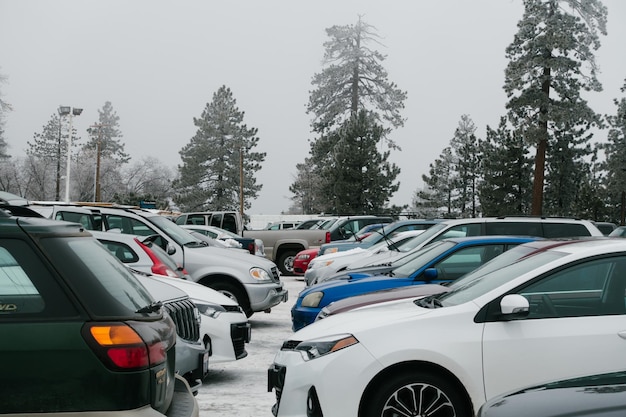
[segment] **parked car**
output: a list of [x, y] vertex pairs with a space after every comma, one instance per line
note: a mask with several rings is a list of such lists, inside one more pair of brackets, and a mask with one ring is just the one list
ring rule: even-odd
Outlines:
[[416, 237], [422, 233], [422, 230], [413, 230], [411, 231], [401, 232], [392, 237], [379, 242], [367, 248], [358, 248], [318, 256], [310, 262], [305, 273], [305, 281], [307, 286], [323, 282], [336, 274], [345, 270], [360, 260], [375, 258], [379, 260], [378, 264], [386, 264], [406, 253], [410, 253], [419, 242]]
[[187, 417], [198, 416], [198, 405], [186, 381], [175, 373], [176, 359], [176, 327], [169, 314], [140, 282], [79, 225], [40, 218], [14, 217], [0, 210], [0, 333], [3, 341], [0, 345], [0, 365], [3, 380], [0, 411], [14, 415], [76, 415], [86, 412], [104, 417], [124, 416], [159, 417]]
[[[472, 417], [487, 400], [531, 385], [585, 375], [608, 373], [625, 368], [624, 341], [619, 335], [624, 329], [626, 277], [626, 243], [623, 239], [589, 238], [558, 241], [540, 240], [519, 246], [494, 259], [490, 272], [477, 270], [452, 283], [448, 292], [413, 300], [402, 300], [378, 304], [329, 317], [299, 331], [283, 344], [268, 372], [268, 388], [277, 391], [276, 416], [317, 415], [322, 410], [325, 417], [359, 415], [366, 410], [368, 415], [383, 415], [383, 409], [403, 409], [406, 415], [420, 415], [422, 410], [438, 408], [443, 413], [460, 417]], [[512, 263], [499, 262], [518, 249], [527, 254]]]
[[294, 259], [293, 264], [293, 274], [297, 276], [304, 276], [310, 262], [316, 257], [319, 252], [320, 251], [316, 248], [312, 249], [308, 249], [298, 252]]
[[331, 280], [307, 287], [299, 293], [298, 298], [291, 310], [293, 331], [296, 331], [314, 322], [323, 307], [331, 303], [348, 297], [386, 289], [425, 284], [442, 284], [451, 282], [484, 264], [513, 247], [537, 239], [532, 237], [498, 236], [479, 237], [448, 239], [436, 242], [423, 248], [412, 260], [394, 269], [392, 274], [371, 276], [367, 275], [355, 276], [349, 276], [344, 279]]
[[617, 224], [610, 222], [594, 222], [594, 225], [606, 236], [608, 236], [611, 232], [617, 228]]
[[415, 230], [425, 230], [441, 221], [442, 220], [417, 220], [400, 220], [392, 223], [384, 224], [377, 231], [362, 239], [358, 240], [352, 240], [336, 241], [322, 245], [319, 251], [319, 255], [323, 255], [331, 253], [353, 249], [357, 247], [366, 248], [378, 243], [385, 239], [391, 238], [395, 234], [401, 232]]
[[611, 237], [626, 237], [626, 226], [619, 226], [614, 229], [614, 230], [610, 232], [608, 236]]
[[[432, 242], [452, 237], [495, 235], [532, 236], [554, 239], [553, 238], [596, 236], [603, 236], [602, 232], [590, 221], [586, 220], [564, 218], [504, 216], [500, 217], [472, 218], [448, 220], [442, 221], [426, 230], [412, 242], [414, 252]], [[354, 261], [342, 269], [346, 271], [390, 262], [397, 258], [409, 255], [410, 251], [403, 254], [395, 252], [387, 252]], [[314, 266], [309, 265], [309, 273]], [[315, 265], [320, 260], [316, 258]]]
[[217, 227], [229, 231], [240, 236], [244, 229], [244, 221], [241, 215], [238, 211], [205, 211], [203, 212], [196, 212], [182, 213], [174, 218], [175, 223], [179, 225], [204, 225]]
[[169, 284], [155, 280], [139, 272], [134, 272], [135, 277], [150, 293], [153, 297], [168, 313], [176, 325], [176, 348], [175, 367], [177, 374], [185, 378], [192, 392], [196, 395], [204, 379], [208, 375], [210, 350], [203, 342], [200, 336], [200, 316], [199, 311], [187, 293]]
[[227, 230], [212, 226], [191, 224], [193, 225], [182, 225], [180, 226], [186, 229], [201, 233], [212, 238], [224, 241], [233, 246], [231, 242], [237, 242], [238, 246], [247, 250], [254, 255], [265, 257], [263, 240], [259, 239], [243, 237]]
[[298, 229], [304, 229], [317, 228], [329, 220], [329, 218], [325, 218], [321, 217], [317, 218], [305, 220], [299, 223], [295, 228]]
[[210, 288], [188, 280], [188, 275], [172, 273], [171, 268], [176, 266], [171, 258], [158, 246], [153, 243], [149, 237], [143, 243], [140, 236], [127, 235], [113, 232], [95, 232], [90, 232], [115, 256], [130, 268], [144, 274], [149, 278], [169, 284], [186, 293], [198, 309], [201, 316], [199, 332], [199, 338], [209, 351], [211, 363], [218, 363], [237, 360], [247, 357], [247, 352], [245, 346], [251, 339], [251, 326], [242, 308], [232, 299]]
[[412, 298], [417, 298], [449, 291], [449, 287], [439, 284], [424, 284], [413, 286], [385, 289], [345, 298], [332, 302], [321, 309], [315, 319], [317, 321], [328, 317], [332, 315], [375, 304], [390, 301]]
[[477, 417], [517, 417], [525, 415], [539, 417], [564, 417], [568, 416], [585, 417], [623, 417], [626, 413], [626, 371], [618, 371], [604, 374], [591, 375], [551, 382], [533, 386], [505, 395], [499, 396], [490, 400], [481, 407]]
[[193, 281], [214, 289], [234, 299], [241, 306], [248, 317], [258, 311], [270, 312], [272, 307], [287, 300], [288, 294], [283, 288], [278, 269], [274, 263], [261, 257], [228, 249], [222, 249], [208, 246], [175, 223], [164, 217], [146, 210], [88, 206], [93, 213], [100, 218], [104, 229], [129, 234], [147, 236], [158, 235], [155, 243], [164, 248], [169, 255], [188, 272]]
[[340, 217], [335, 221], [332, 224], [328, 229], [330, 233], [330, 241], [344, 240], [349, 238], [364, 227], [370, 224], [381, 223], [392, 223], [394, 218], [386, 216], [361, 215], [359, 216], [350, 216]]
[[0, 191], [0, 203], [7, 205], [20, 206], [25, 206], [29, 204], [29, 200], [26, 199], [18, 195], [4, 191]]
[[289, 229], [293, 229], [297, 227], [299, 223], [300, 222], [284, 221], [281, 221], [277, 222], [270, 223], [263, 229], [266, 230], [276, 230]]

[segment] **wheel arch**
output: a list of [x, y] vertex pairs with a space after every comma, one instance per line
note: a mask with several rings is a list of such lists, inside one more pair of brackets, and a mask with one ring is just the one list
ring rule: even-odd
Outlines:
[[363, 411], [367, 410], [369, 400], [372, 398], [372, 394], [377, 390], [380, 385], [385, 383], [388, 378], [405, 373], [416, 372], [426, 372], [435, 373], [444, 378], [454, 385], [463, 398], [467, 409], [471, 411], [472, 417], [476, 411], [469, 394], [464, 386], [458, 378], [451, 372], [447, 369], [437, 364], [424, 361], [406, 361], [391, 365], [380, 372], [370, 381], [363, 392], [359, 403], [358, 416], [361, 417], [365, 415]]
[[249, 296], [245, 287], [238, 279], [232, 276], [224, 274], [210, 274], [204, 276], [196, 282], [210, 288], [215, 289], [220, 284], [225, 284], [230, 285], [238, 289], [245, 298], [245, 306], [239, 303], [246, 313], [251, 309]]

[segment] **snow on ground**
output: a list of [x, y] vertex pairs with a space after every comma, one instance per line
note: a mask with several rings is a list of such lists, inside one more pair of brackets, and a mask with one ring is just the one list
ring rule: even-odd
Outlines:
[[200, 417], [272, 417], [271, 408], [275, 401], [275, 393], [267, 391], [267, 370], [271, 364], [276, 353], [284, 341], [292, 337], [290, 310], [297, 298], [299, 292], [305, 287], [303, 279], [284, 275], [281, 279], [289, 293], [288, 301], [275, 306], [269, 314], [261, 312], [253, 315], [249, 320], [252, 326], [252, 332], [251, 341], [246, 347], [248, 354], [246, 358], [233, 362], [209, 364], [209, 375], [200, 389], [196, 398], [200, 408]]

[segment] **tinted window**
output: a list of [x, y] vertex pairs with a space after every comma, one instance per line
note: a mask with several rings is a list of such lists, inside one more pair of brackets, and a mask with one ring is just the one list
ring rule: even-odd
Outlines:
[[611, 314], [626, 314], [626, 257], [614, 257], [595, 260], [572, 266], [549, 275], [517, 292], [528, 299], [530, 304], [530, 313], [529, 318], [542, 318], [588, 316]]
[[544, 231], [542, 231], [542, 222], [502, 222], [498, 221], [496, 222], [487, 222], [485, 225], [487, 235], [501, 235], [532, 236], [536, 236], [540, 237], [544, 236]]
[[152, 302], [152, 297], [132, 274], [118, 259], [113, 256], [94, 238], [78, 237], [66, 239], [50, 238], [40, 240], [43, 246], [51, 255], [52, 259], [64, 260], [55, 264], [57, 268], [68, 281], [70, 286], [89, 307], [92, 314], [100, 318], [115, 317], [135, 317], [138, 309], [144, 307]]
[[59, 286], [56, 279], [41, 261], [37, 253], [23, 241], [11, 239], [0, 239], [0, 319], [5, 320], [28, 317], [35, 315], [48, 318], [55, 317], [67, 317], [76, 316], [76, 311]]
[[110, 253], [117, 257], [118, 259], [124, 263], [133, 263], [138, 262], [139, 259], [137, 255], [129, 246], [122, 242], [108, 241], [100, 239], [100, 242], [108, 249]]
[[590, 232], [584, 225], [575, 223], [551, 223], [543, 223], [544, 237], [549, 238], [574, 237], [579, 236], [590, 236]]

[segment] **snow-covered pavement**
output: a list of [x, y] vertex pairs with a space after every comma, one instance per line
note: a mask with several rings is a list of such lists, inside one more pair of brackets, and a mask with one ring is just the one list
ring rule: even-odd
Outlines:
[[282, 303], [272, 309], [271, 313], [255, 313], [249, 320], [252, 326], [252, 340], [247, 346], [248, 356], [238, 361], [209, 365], [209, 375], [200, 389], [196, 398], [200, 407], [200, 417], [272, 417], [271, 408], [275, 401], [274, 392], [267, 392], [267, 370], [271, 364], [276, 353], [284, 341], [292, 336], [290, 311], [299, 293], [305, 286], [304, 281], [292, 276], [283, 276], [281, 279], [289, 293], [289, 299], [286, 303]]

